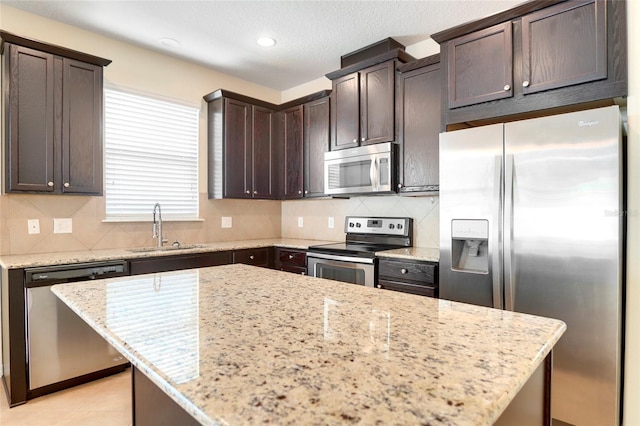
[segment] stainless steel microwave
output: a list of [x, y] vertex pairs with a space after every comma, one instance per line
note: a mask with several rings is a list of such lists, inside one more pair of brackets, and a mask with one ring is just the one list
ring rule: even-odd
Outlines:
[[396, 148], [394, 143], [388, 142], [335, 151], [326, 152], [324, 158], [324, 171], [325, 195], [365, 194], [374, 194], [393, 193], [395, 189], [395, 154]]

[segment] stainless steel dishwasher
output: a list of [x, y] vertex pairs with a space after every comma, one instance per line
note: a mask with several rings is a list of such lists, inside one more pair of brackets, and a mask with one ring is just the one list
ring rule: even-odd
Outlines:
[[127, 363], [127, 360], [51, 292], [51, 285], [62, 283], [128, 275], [127, 261], [114, 261], [51, 266], [25, 269], [27, 328], [27, 357], [29, 390], [33, 391], [54, 384]]

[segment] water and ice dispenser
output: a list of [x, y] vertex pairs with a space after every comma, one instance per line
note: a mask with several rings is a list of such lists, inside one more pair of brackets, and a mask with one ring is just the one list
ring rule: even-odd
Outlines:
[[451, 223], [452, 270], [461, 272], [485, 274], [489, 273], [489, 257], [488, 246], [489, 224], [488, 220], [453, 219]]

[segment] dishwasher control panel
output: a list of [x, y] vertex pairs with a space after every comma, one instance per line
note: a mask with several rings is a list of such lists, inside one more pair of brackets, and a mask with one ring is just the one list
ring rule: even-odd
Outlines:
[[119, 276], [128, 275], [128, 263], [123, 260], [85, 263], [30, 268], [25, 269], [25, 284], [34, 283], [67, 282], [89, 280], [97, 278], [105, 278]]

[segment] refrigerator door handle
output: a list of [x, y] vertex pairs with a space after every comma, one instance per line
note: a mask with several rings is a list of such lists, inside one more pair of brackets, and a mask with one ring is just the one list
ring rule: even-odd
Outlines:
[[502, 155], [496, 155], [494, 161], [494, 204], [494, 214], [492, 219], [493, 223], [490, 239], [491, 270], [492, 276], [492, 285], [493, 307], [497, 309], [503, 309], [502, 286], [502, 277], [503, 273], [501, 267], [501, 259], [502, 255], [501, 250], [502, 241], [501, 240], [502, 234], [501, 217], [502, 195], [502, 163], [503, 159]]
[[505, 175], [505, 193], [504, 216], [504, 275], [505, 297], [505, 310], [514, 311], [515, 286], [515, 274], [513, 226], [514, 192], [514, 154], [506, 154]]

